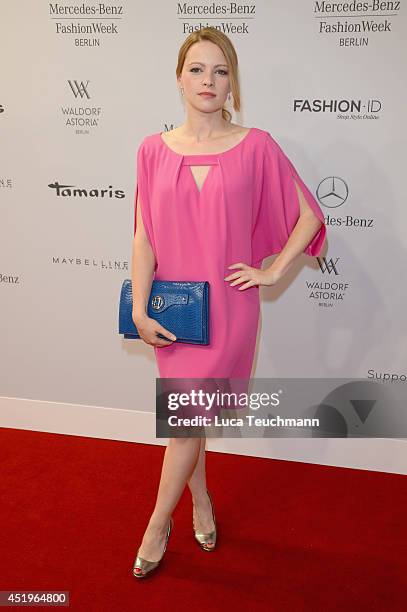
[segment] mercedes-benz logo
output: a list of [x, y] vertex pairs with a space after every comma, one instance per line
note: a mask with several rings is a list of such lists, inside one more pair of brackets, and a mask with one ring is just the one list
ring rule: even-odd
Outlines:
[[324, 178], [319, 184], [316, 193], [319, 202], [324, 206], [330, 208], [335, 208], [341, 206], [347, 199], [349, 191], [347, 185], [343, 179], [333, 176]]

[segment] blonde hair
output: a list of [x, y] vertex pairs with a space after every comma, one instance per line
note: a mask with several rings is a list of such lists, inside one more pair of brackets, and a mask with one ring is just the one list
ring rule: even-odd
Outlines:
[[[240, 111], [240, 88], [238, 72], [238, 58], [234, 47], [230, 39], [225, 34], [213, 27], [206, 27], [190, 34], [179, 49], [176, 71], [177, 78], [180, 77], [185, 61], [187, 52], [194, 43], [204, 40], [209, 40], [218, 46], [222, 51], [226, 59], [229, 71], [229, 75], [231, 90], [233, 97], [233, 108], [236, 112]], [[232, 116], [230, 112], [224, 107], [222, 109], [222, 116], [224, 120], [231, 122]]]

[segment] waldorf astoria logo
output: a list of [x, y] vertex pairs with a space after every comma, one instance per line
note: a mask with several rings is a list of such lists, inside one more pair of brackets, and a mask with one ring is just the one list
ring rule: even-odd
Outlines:
[[68, 83], [76, 99], [78, 96], [82, 98], [86, 96], [86, 98], [90, 99], [90, 95], [88, 90], [89, 80], [87, 80], [85, 84], [84, 81], [70, 80], [68, 80]]
[[102, 107], [86, 104], [91, 99], [89, 80], [67, 80], [67, 85], [70, 97], [74, 97], [76, 103], [73, 107], [69, 104], [61, 105], [61, 112], [65, 125], [71, 128], [75, 128], [75, 134], [88, 135], [92, 129], [99, 127], [102, 114]]
[[86, 188], [75, 186], [76, 185], [60, 184], [57, 180], [52, 183], [48, 184], [48, 187], [53, 190], [58, 197], [81, 198], [100, 198], [104, 199], [115, 198], [121, 199], [125, 197], [124, 191], [119, 189], [114, 189], [112, 185], [105, 187], [98, 187]]
[[0, 177], [0, 189], [10, 189], [13, 187], [13, 183], [11, 178], [9, 177]]
[[326, 272], [329, 274], [334, 273], [332, 274], [338, 275], [339, 273], [337, 267], [337, 263], [339, 260], [339, 258], [336, 258], [335, 261], [331, 258], [329, 259], [325, 257], [316, 257], [317, 260], [321, 271], [323, 274]]
[[309, 299], [314, 300], [320, 307], [331, 308], [338, 302], [342, 302], [349, 290], [350, 284], [338, 278], [340, 274], [338, 263], [339, 258], [316, 257], [320, 271], [324, 275], [333, 277], [318, 281], [305, 281]]

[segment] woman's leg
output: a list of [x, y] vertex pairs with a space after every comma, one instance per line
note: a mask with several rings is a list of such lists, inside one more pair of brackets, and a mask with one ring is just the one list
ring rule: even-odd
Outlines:
[[172, 513], [198, 460], [200, 447], [200, 438], [189, 438], [170, 438], [165, 452], [158, 491], [155, 506], [144, 535], [138, 554], [142, 557], [151, 561], [158, 561], [162, 555], [168, 523]]
[[[195, 528], [198, 532], [205, 533], [209, 533], [214, 530], [215, 525], [213, 521], [211, 504], [207, 492], [206, 475], [205, 464], [206, 454], [205, 450], [206, 444], [206, 439], [204, 436], [200, 441], [199, 456], [194, 470], [189, 479], [188, 483], [192, 496]], [[208, 542], [209, 547], [214, 543]]]

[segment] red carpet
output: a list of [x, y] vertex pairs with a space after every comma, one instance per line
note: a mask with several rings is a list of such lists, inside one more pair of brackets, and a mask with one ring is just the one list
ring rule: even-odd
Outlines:
[[217, 551], [209, 553], [200, 550], [192, 535], [190, 494], [186, 489], [174, 513], [174, 527], [162, 566], [144, 581], [132, 578], [131, 569], [135, 554], [153, 507], [165, 448], [147, 445], [0, 428], [1, 494], [1, 590], [70, 590], [71, 610], [89, 612], [162, 610], [217, 611], [226, 609], [275, 612], [386, 611], [396, 612], [406, 609], [406, 557], [401, 555], [406, 543], [407, 480], [404, 476], [207, 452], [208, 487], [213, 497], [219, 531]]

